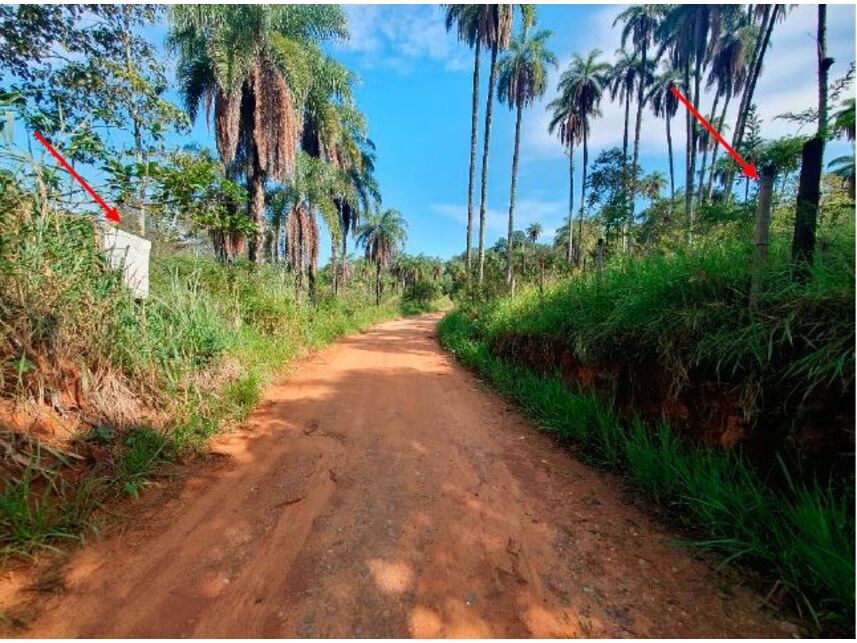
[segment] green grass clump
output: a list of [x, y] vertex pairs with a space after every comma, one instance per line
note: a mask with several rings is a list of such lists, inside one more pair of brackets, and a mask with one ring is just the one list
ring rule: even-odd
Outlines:
[[[0, 476], [0, 557], [23, 555], [85, 533], [93, 524], [93, 514], [99, 505], [122, 495], [136, 496], [165, 463], [178, 461], [204, 449], [209, 438], [229, 424], [246, 419], [259, 401], [266, 383], [303, 350], [317, 348], [378, 321], [399, 315], [399, 298], [390, 294], [376, 307], [369, 283], [355, 276], [333, 296], [329, 284], [320, 281], [318, 302], [296, 303], [293, 276], [283, 265], [222, 265], [200, 253], [155, 253], [150, 265], [150, 296], [144, 303], [134, 302], [121, 284], [119, 272], [109, 270], [95, 242], [92, 221], [84, 217], [49, 213], [0, 218], [0, 396], [45, 399], [47, 392], [61, 392], [78, 382], [85, 400], [106, 386], [112, 399], [109, 408], [86, 409], [101, 422], [81, 439], [100, 449], [98, 464], [89, 470], [77, 463], [54, 462], [45, 468], [36, 462], [16, 475], [9, 471]], [[157, 421], [111, 415], [113, 405], [157, 410]]]
[[504, 361], [489, 352], [487, 338], [480, 321], [457, 309], [442, 319], [438, 330], [442, 342], [460, 361], [483, 374], [502, 393], [516, 402], [529, 415], [548, 431], [581, 446], [583, 454], [593, 462], [617, 468], [698, 535], [691, 544], [723, 552], [726, 561], [736, 560], [758, 565], [789, 587], [822, 625], [851, 626], [854, 615], [854, 534], [853, 493], [840, 489], [792, 482], [788, 489], [772, 488], [742, 456], [682, 443], [664, 423], [653, 429], [636, 420], [625, 426], [610, 405], [590, 393], [571, 391], [559, 376], [544, 374]]
[[696, 247], [669, 255], [652, 254], [632, 261], [619, 260], [600, 275], [591, 272], [553, 285], [542, 294], [531, 288], [515, 297], [498, 300], [480, 311], [480, 329], [489, 339], [507, 332], [544, 336], [565, 346], [583, 363], [655, 364], [680, 388], [688, 383], [688, 372], [695, 371], [720, 380], [741, 383], [746, 409], [753, 412], [757, 398], [772, 390], [782, 401], [794, 404], [817, 391], [830, 390], [846, 393], [854, 387], [854, 348], [855, 344], [853, 224], [821, 239], [817, 256], [806, 281], [793, 280], [787, 237], [775, 237], [757, 308], [749, 307], [751, 245], [738, 242], [707, 244], [701, 239]]

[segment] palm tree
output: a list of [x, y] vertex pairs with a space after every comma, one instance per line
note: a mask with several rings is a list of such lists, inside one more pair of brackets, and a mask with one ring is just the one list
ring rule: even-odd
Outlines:
[[636, 82], [637, 74], [640, 68], [636, 55], [624, 49], [620, 49], [616, 51], [617, 59], [611, 70], [609, 84], [610, 96], [612, 100], [616, 100], [625, 105], [623, 139], [623, 163], [627, 166], [630, 107], [632, 93]]
[[329, 226], [336, 226], [337, 208], [334, 196], [342, 191], [341, 177], [332, 165], [301, 150], [296, 157], [296, 168], [293, 178], [284, 187], [285, 196], [284, 201], [287, 211], [286, 232], [286, 249], [290, 264], [295, 274], [295, 285], [296, 301], [300, 303], [303, 290], [304, 278], [308, 273], [310, 280], [310, 296], [314, 295], [312, 282], [314, 278], [312, 267], [317, 265], [319, 246], [319, 231], [317, 222], [313, 212], [318, 209]]
[[533, 222], [527, 227], [526, 232], [527, 237], [530, 242], [535, 245], [543, 231], [541, 224], [537, 222]]
[[[692, 89], [691, 103], [699, 105], [701, 79], [709, 48], [709, 34], [714, 40], [719, 32], [719, 23], [720, 10], [718, 5], [674, 5], [666, 14], [658, 29], [658, 38], [661, 43], [660, 54], [669, 49], [670, 61], [674, 69], [682, 70], [684, 85], [688, 90]], [[686, 116], [686, 130], [687, 134], [686, 155], [685, 212], [688, 223], [688, 237], [692, 239], [692, 232], [694, 216], [694, 182], [696, 170], [696, 151], [698, 144], [698, 129], [691, 113], [687, 109]]]
[[[722, 134], [725, 128], [725, 117], [732, 97], [742, 91], [746, 80], [749, 62], [749, 54], [757, 35], [755, 25], [747, 23], [745, 10], [736, 4], [723, 7], [725, 25], [714, 44], [710, 59], [710, 71], [707, 82], [707, 88], [717, 87], [712, 108], [712, 124]], [[714, 144], [707, 186], [703, 189], [706, 160], [705, 152], [703, 158], [698, 191], [700, 202], [709, 199], [712, 191], [714, 171], [720, 149], [720, 145]], [[723, 101], [721, 115], [717, 118], [717, 103], [722, 97]]]
[[551, 134], [557, 132], [561, 142], [566, 148], [569, 159], [569, 194], [568, 227], [569, 232], [566, 236], [567, 247], [566, 258], [569, 264], [573, 262], [574, 248], [574, 242], [572, 226], [574, 210], [574, 149], [581, 137], [582, 131], [581, 120], [572, 103], [560, 95], [548, 104], [547, 108], [552, 114], [551, 120], [549, 124], [549, 130]]
[[662, 73], [657, 76], [652, 84], [647, 100], [649, 101], [656, 116], [664, 118], [666, 125], [666, 136], [667, 140], [670, 180], [670, 215], [674, 214], [673, 210], [675, 197], [675, 183], [674, 160], [671, 130], [671, 119], [676, 115], [679, 104], [678, 99], [672, 91], [671, 87], [677, 87], [685, 91], [681, 81], [681, 74], [670, 67], [666, 62]]
[[833, 129], [836, 134], [840, 136], [845, 136], [848, 140], [853, 142], [855, 139], [855, 98], [846, 98], [842, 103], [841, 109], [834, 114], [834, 120]]
[[384, 267], [388, 266], [391, 259], [403, 246], [407, 237], [406, 231], [407, 223], [402, 214], [394, 209], [388, 209], [380, 213], [369, 215], [359, 231], [357, 243], [365, 248], [365, 257], [375, 265], [375, 293], [376, 305], [380, 305], [382, 287], [381, 282], [381, 272]]
[[[855, 139], [855, 99], [851, 97], [844, 100], [839, 111], [834, 114], [832, 130], [835, 135], [845, 138], [853, 143]], [[828, 168], [832, 173], [842, 178], [852, 200], [855, 200], [855, 167], [854, 154], [838, 157], [830, 161]]]
[[[753, 103], [753, 96], [774, 26], [785, 18], [787, 10], [787, 5], [781, 4], [757, 4], [752, 6], [750, 13], [751, 18], [759, 22], [759, 26], [740, 102], [733, 134], [732, 147], [737, 150], [741, 148], [747, 125], [749, 112]], [[734, 169], [730, 169], [724, 181], [724, 195], [727, 200], [731, 197]]]
[[[331, 155], [335, 162], [335, 167], [338, 172], [338, 191], [334, 199], [337, 209], [336, 226], [328, 226], [331, 234], [331, 262], [334, 294], [338, 291], [340, 273], [344, 271], [347, 254], [347, 234], [357, 228], [361, 215], [380, 205], [381, 197], [379, 187], [374, 175], [375, 153], [374, 143], [368, 138], [365, 117], [351, 104], [340, 104], [335, 106], [335, 113], [338, 126], [338, 133], [331, 141]], [[337, 247], [341, 242], [341, 257], [338, 257]]]
[[828, 165], [828, 170], [833, 174], [842, 179], [844, 186], [853, 202], [855, 198], [855, 163], [854, 154], [838, 157], [830, 161]]
[[513, 231], [519, 157], [522, 115], [524, 107], [531, 105], [535, 100], [543, 95], [547, 87], [548, 68], [557, 64], [556, 57], [546, 46], [546, 40], [552, 36], [552, 31], [541, 30], [529, 37], [528, 32], [534, 17], [525, 13], [520, 37], [512, 38], [509, 47], [509, 52], [498, 64], [498, 98], [516, 111], [515, 132], [513, 156], [506, 254], [506, 284], [511, 290], [513, 282]]
[[[485, 253], [484, 240], [487, 203], [488, 165], [494, 94], [496, 83], [497, 58], [500, 49], [505, 49], [508, 45], [512, 34], [513, 12], [513, 5], [509, 4], [501, 5], [488, 5], [488, 14], [484, 30], [480, 35], [484, 40], [484, 45], [491, 47], [491, 59], [485, 117], [481, 180], [480, 211], [478, 284], [481, 288], [484, 278], [484, 261]], [[532, 5], [523, 5], [524, 8]]]
[[[657, 29], [663, 16], [664, 10], [662, 5], [648, 4], [638, 4], [630, 7], [621, 12], [614, 22], [614, 26], [620, 22], [624, 23], [621, 35], [622, 47], [630, 39], [639, 55], [640, 70], [637, 76], [637, 108], [632, 169], [635, 177], [639, 158], [639, 145], [646, 88], [652, 81], [651, 64], [648, 57], [649, 47], [654, 44]], [[636, 190], [636, 177], [631, 182], [631, 192], [629, 200], [629, 214], [625, 225], [628, 229], [624, 234], [625, 253], [630, 250], [630, 226], [633, 221]]]
[[[352, 86], [355, 80], [355, 75], [337, 61], [319, 52], [314, 52], [308, 57], [312, 71], [312, 81], [309, 86], [304, 104], [302, 129], [300, 135], [300, 148], [312, 158], [329, 164], [338, 175], [332, 187], [335, 191], [330, 198], [343, 198], [355, 202], [356, 196], [350, 183], [348, 173], [362, 162], [361, 145], [366, 136], [366, 120], [353, 103]], [[314, 221], [317, 211], [321, 211], [331, 233], [333, 253], [331, 259], [335, 267], [336, 259], [335, 251], [341, 231], [339, 225], [340, 213], [338, 207], [331, 211], [320, 210], [311, 200], [307, 205], [307, 214]], [[308, 266], [308, 281], [310, 300], [316, 302], [317, 256], [316, 252]]]
[[[525, 232], [527, 239], [535, 252], [537, 250], [536, 245], [540, 236], [543, 231], [541, 224], [537, 222], [533, 222], [527, 227]], [[526, 272], [523, 268], [521, 272]]]
[[[589, 52], [585, 57], [576, 54], [565, 72], [561, 75], [558, 88], [559, 96], [558, 100], [567, 104], [569, 112], [575, 112], [580, 121], [583, 150], [583, 164], [580, 209], [578, 223], [578, 240], [582, 234], [587, 177], [588, 155], [588, 136], [590, 121], [601, 115], [599, 108], [603, 93], [609, 82], [610, 65], [600, 59], [602, 52], [598, 48]], [[579, 251], [575, 259], [576, 264], [579, 260]]]
[[446, 6], [446, 15], [445, 19], [447, 31], [451, 30], [453, 25], [457, 25], [458, 38], [474, 49], [474, 63], [472, 85], [470, 156], [467, 202], [466, 257], [467, 274], [469, 278], [472, 261], [471, 251], [472, 243], [473, 211], [473, 194], [476, 177], [479, 83], [481, 48], [484, 40], [490, 46], [486, 39], [491, 19], [491, 5], [475, 5], [454, 4]]
[[208, 117], [212, 105], [218, 152], [224, 165], [243, 168], [248, 180], [248, 214], [255, 228], [247, 251], [252, 262], [261, 262], [264, 233], [265, 185], [268, 179], [284, 180], [294, 175], [303, 99], [313, 79], [308, 60], [323, 57], [320, 42], [347, 37], [346, 16], [339, 6], [304, 5], [177, 5], [170, 10], [171, 29], [168, 39], [169, 48], [177, 54], [177, 78], [189, 114], [193, 119], [203, 104]]

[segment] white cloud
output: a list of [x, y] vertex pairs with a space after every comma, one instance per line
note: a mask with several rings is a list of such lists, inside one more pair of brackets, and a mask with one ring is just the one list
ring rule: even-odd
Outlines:
[[443, 14], [437, 6], [408, 5], [404, 6], [364, 5], [345, 5], [345, 10], [348, 16], [351, 39], [339, 47], [360, 54], [359, 64], [365, 68], [385, 67], [400, 73], [407, 73], [413, 70], [416, 62], [422, 58], [442, 62], [447, 70], [469, 69], [472, 64], [469, 52], [457, 43], [455, 35], [446, 31]]
[[[532, 197], [518, 199], [516, 204], [515, 215], [515, 229], [522, 230], [532, 223], [537, 222], [543, 226], [543, 237], [548, 238], [554, 236], [556, 229], [562, 225], [567, 213], [567, 203], [562, 200], [545, 200]], [[486, 240], [490, 245], [499, 236], [504, 236], [507, 232], [508, 210], [501, 211], [489, 208], [486, 211]], [[462, 226], [466, 226], [466, 204], [457, 204], [439, 203], [430, 206], [431, 210], [454, 221]], [[474, 205], [474, 238], [478, 236], [479, 214], [478, 205]]]
[[[765, 65], [754, 96], [763, 124], [762, 135], [771, 138], [796, 133], [796, 124], [774, 117], [787, 112], [798, 112], [815, 105], [817, 98], [816, 72], [817, 66], [815, 41], [816, 5], [801, 5], [791, 10], [784, 22], [776, 26], [765, 59]], [[560, 70], [551, 74], [549, 94], [528, 112], [522, 149], [524, 158], [560, 158], [564, 152], [557, 139], [547, 132], [549, 117], [544, 106], [555, 97], [555, 89], [561, 70], [566, 69], [572, 56], [567, 53], [561, 56]], [[828, 5], [828, 51], [837, 60], [830, 74], [831, 79], [841, 76], [854, 59], [854, 5]], [[580, 32], [591, 34], [578, 49], [581, 53], [597, 47], [605, 51], [605, 58], [611, 61], [620, 42], [619, 32], [611, 23], [622, 7], [609, 6], [592, 14]], [[606, 97], [601, 107], [603, 116], [594, 122], [590, 138], [590, 159], [601, 149], [610, 146], [622, 146], [624, 107]], [[664, 122], [645, 109], [641, 136], [642, 153], [665, 153], [666, 149]], [[685, 141], [683, 113], [679, 113], [673, 121], [673, 149], [682, 150]], [[726, 122], [734, 122], [739, 101], [736, 97], [730, 105]], [[713, 96], [704, 92], [701, 111], [705, 113], [710, 110]], [[634, 107], [632, 104], [631, 121], [631, 141], [633, 137]]]

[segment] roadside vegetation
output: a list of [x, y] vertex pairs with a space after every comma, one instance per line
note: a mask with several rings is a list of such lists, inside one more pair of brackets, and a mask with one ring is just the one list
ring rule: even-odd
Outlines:
[[[209, 437], [245, 419], [261, 398], [265, 385], [301, 353], [384, 319], [436, 309], [443, 299], [441, 261], [404, 254], [408, 226], [403, 214], [384, 205], [374, 172], [376, 155], [366, 121], [352, 96], [355, 74], [325, 52], [324, 44], [348, 38], [345, 14], [338, 6], [222, 6], [218, 7], [98, 6], [8, 6], [1, 7], [0, 166], [0, 558], [4, 561], [85, 537], [111, 511], [99, 511], [121, 496], [136, 496], [157, 477], [170, 475], [174, 465], [205, 451]], [[118, 205], [122, 228], [152, 241], [149, 298], [135, 300], [123, 283], [122, 270], [112, 270], [99, 241], [106, 229], [78, 184], [32, 138], [37, 130], [91, 181], [107, 202]], [[177, 144], [203, 113], [215, 133], [216, 151]], [[147, 25], [168, 22], [167, 48], [176, 61], [176, 79], [168, 78], [162, 53], [145, 36]], [[329, 261], [320, 266], [321, 231], [329, 233]], [[180, 107], [167, 100], [171, 86], [184, 102]]]
[[[455, 308], [440, 324], [439, 335], [447, 348], [540, 423], [594, 463], [615, 468], [686, 528], [687, 544], [721, 552], [724, 561], [760, 570], [767, 598], [794, 608], [823, 632], [854, 633], [854, 288], [854, 154], [825, 162], [824, 149], [834, 141], [854, 142], [853, 61], [832, 61], [827, 52], [827, 8], [818, 6], [815, 43], [805, 54], [817, 61], [818, 102], [776, 118], [794, 125], [794, 135], [768, 139], [754, 100], [772, 37], [791, 9], [788, 5], [636, 5], [616, 13], [616, 54], [597, 50], [573, 55], [546, 106], [550, 129], [566, 150], [569, 182], [567, 219], [550, 239], [537, 221], [517, 230], [518, 125], [513, 156], [507, 233], [491, 246], [484, 240], [485, 169], [488, 163], [494, 57], [501, 72], [500, 99], [520, 114], [546, 92], [545, 73], [553, 63], [551, 34], [538, 29], [536, 16], [528, 5], [448, 7], [446, 26], [475, 51], [466, 250], [446, 264]], [[477, 107], [480, 96], [479, 57], [486, 48], [493, 54], [485, 115], [481, 186], [476, 182]], [[751, 179], [680, 103], [673, 90], [682, 92], [760, 175]], [[642, 126], [663, 128], [669, 173], [643, 166]], [[590, 144], [595, 127], [622, 128], [622, 146], [592, 151]], [[599, 121], [608, 100], [623, 106], [623, 124]], [[470, 202], [482, 187], [479, 220]], [[675, 132], [683, 132], [683, 150], [674, 149]]]

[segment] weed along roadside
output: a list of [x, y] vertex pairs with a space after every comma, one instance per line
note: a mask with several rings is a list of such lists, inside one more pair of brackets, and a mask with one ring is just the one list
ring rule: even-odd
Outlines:
[[46, 216], [20, 219], [14, 226], [5, 226], [17, 253], [3, 256], [3, 306], [15, 324], [6, 328], [29, 350], [17, 358], [14, 377], [4, 379], [7, 392], [17, 396], [14, 404], [4, 402], [3, 444], [8, 457], [0, 500], [2, 556], [4, 560], [62, 546], [95, 531], [106, 515], [98, 509], [126, 495], [137, 496], [158, 476], [163, 467], [205, 451], [208, 437], [241, 421], [258, 403], [265, 385], [284, 371], [295, 357], [384, 319], [435, 307], [430, 300], [387, 295], [377, 307], [370, 299], [364, 280], [355, 278], [334, 298], [327, 297], [312, 307], [296, 307], [291, 285], [280, 267], [271, 265], [250, 272], [245, 265], [224, 266], [200, 255], [156, 255], [152, 263], [150, 297], [139, 303], [122, 284], [122, 270], [113, 270], [103, 258], [88, 223], [56, 212]]
[[[828, 402], [843, 409], [845, 397], [853, 399], [853, 371], [849, 365], [853, 341], [853, 317], [846, 306], [837, 311], [835, 302], [849, 293], [848, 277], [837, 286], [832, 274], [814, 276], [827, 290], [777, 291], [774, 279], [764, 297], [771, 312], [762, 323], [739, 310], [741, 296], [732, 310], [706, 307], [705, 300], [727, 301], [718, 293], [734, 289], [740, 281], [740, 270], [721, 249], [701, 249], [683, 258], [655, 259], [561, 287], [541, 295], [534, 291], [491, 304], [465, 305], [447, 315], [439, 325], [439, 339], [461, 362], [477, 371], [547, 431], [578, 446], [588, 462], [618, 470], [689, 530], [685, 545], [719, 551], [726, 562], [762, 571], [769, 593], [826, 629], [847, 628], [854, 615], [854, 520], [847, 465], [822, 450], [812, 454], [796, 452], [800, 442], [767, 436], [764, 443], [775, 451], [762, 457], [752, 447], [754, 429], [765, 424], [764, 408], [745, 426], [744, 445], [710, 439], [726, 435], [726, 429], [708, 426], [700, 416], [680, 414], [686, 421], [678, 432], [669, 423], [670, 409], [684, 397], [680, 387], [671, 387], [663, 398], [657, 382], [670, 367], [690, 372], [713, 368], [704, 378], [730, 382], [730, 387], [708, 387], [710, 397], [739, 387], [742, 378], [763, 389], [767, 384], [754, 374], [766, 372], [782, 395], [787, 384], [809, 388], [824, 382], [840, 394]], [[726, 343], [755, 334], [776, 343], [768, 351], [768, 363], [751, 360], [733, 367], [726, 361], [743, 359], [733, 348], [712, 363], [705, 358], [715, 331]], [[807, 317], [789, 320], [784, 311], [808, 305], [807, 297], [825, 313], [815, 321]], [[845, 439], [837, 431], [847, 432], [847, 425], [829, 426], [828, 448], [838, 453]], [[648, 373], [633, 395], [622, 389], [622, 375]], [[669, 301], [680, 301], [684, 309], [697, 305], [702, 316], [677, 319]], [[808, 362], [831, 369], [829, 373], [800, 368]], [[784, 351], [776, 342], [802, 347], [796, 352]], [[798, 336], [818, 332], [814, 341], [800, 342]], [[776, 325], [792, 323], [789, 335], [779, 332]], [[720, 412], [727, 412], [727, 401], [719, 400]], [[791, 382], [775, 370], [796, 376]], [[682, 356], [697, 363], [675, 363]], [[708, 283], [702, 288], [698, 280], [703, 274]], [[714, 364], [723, 369], [719, 379]]]

